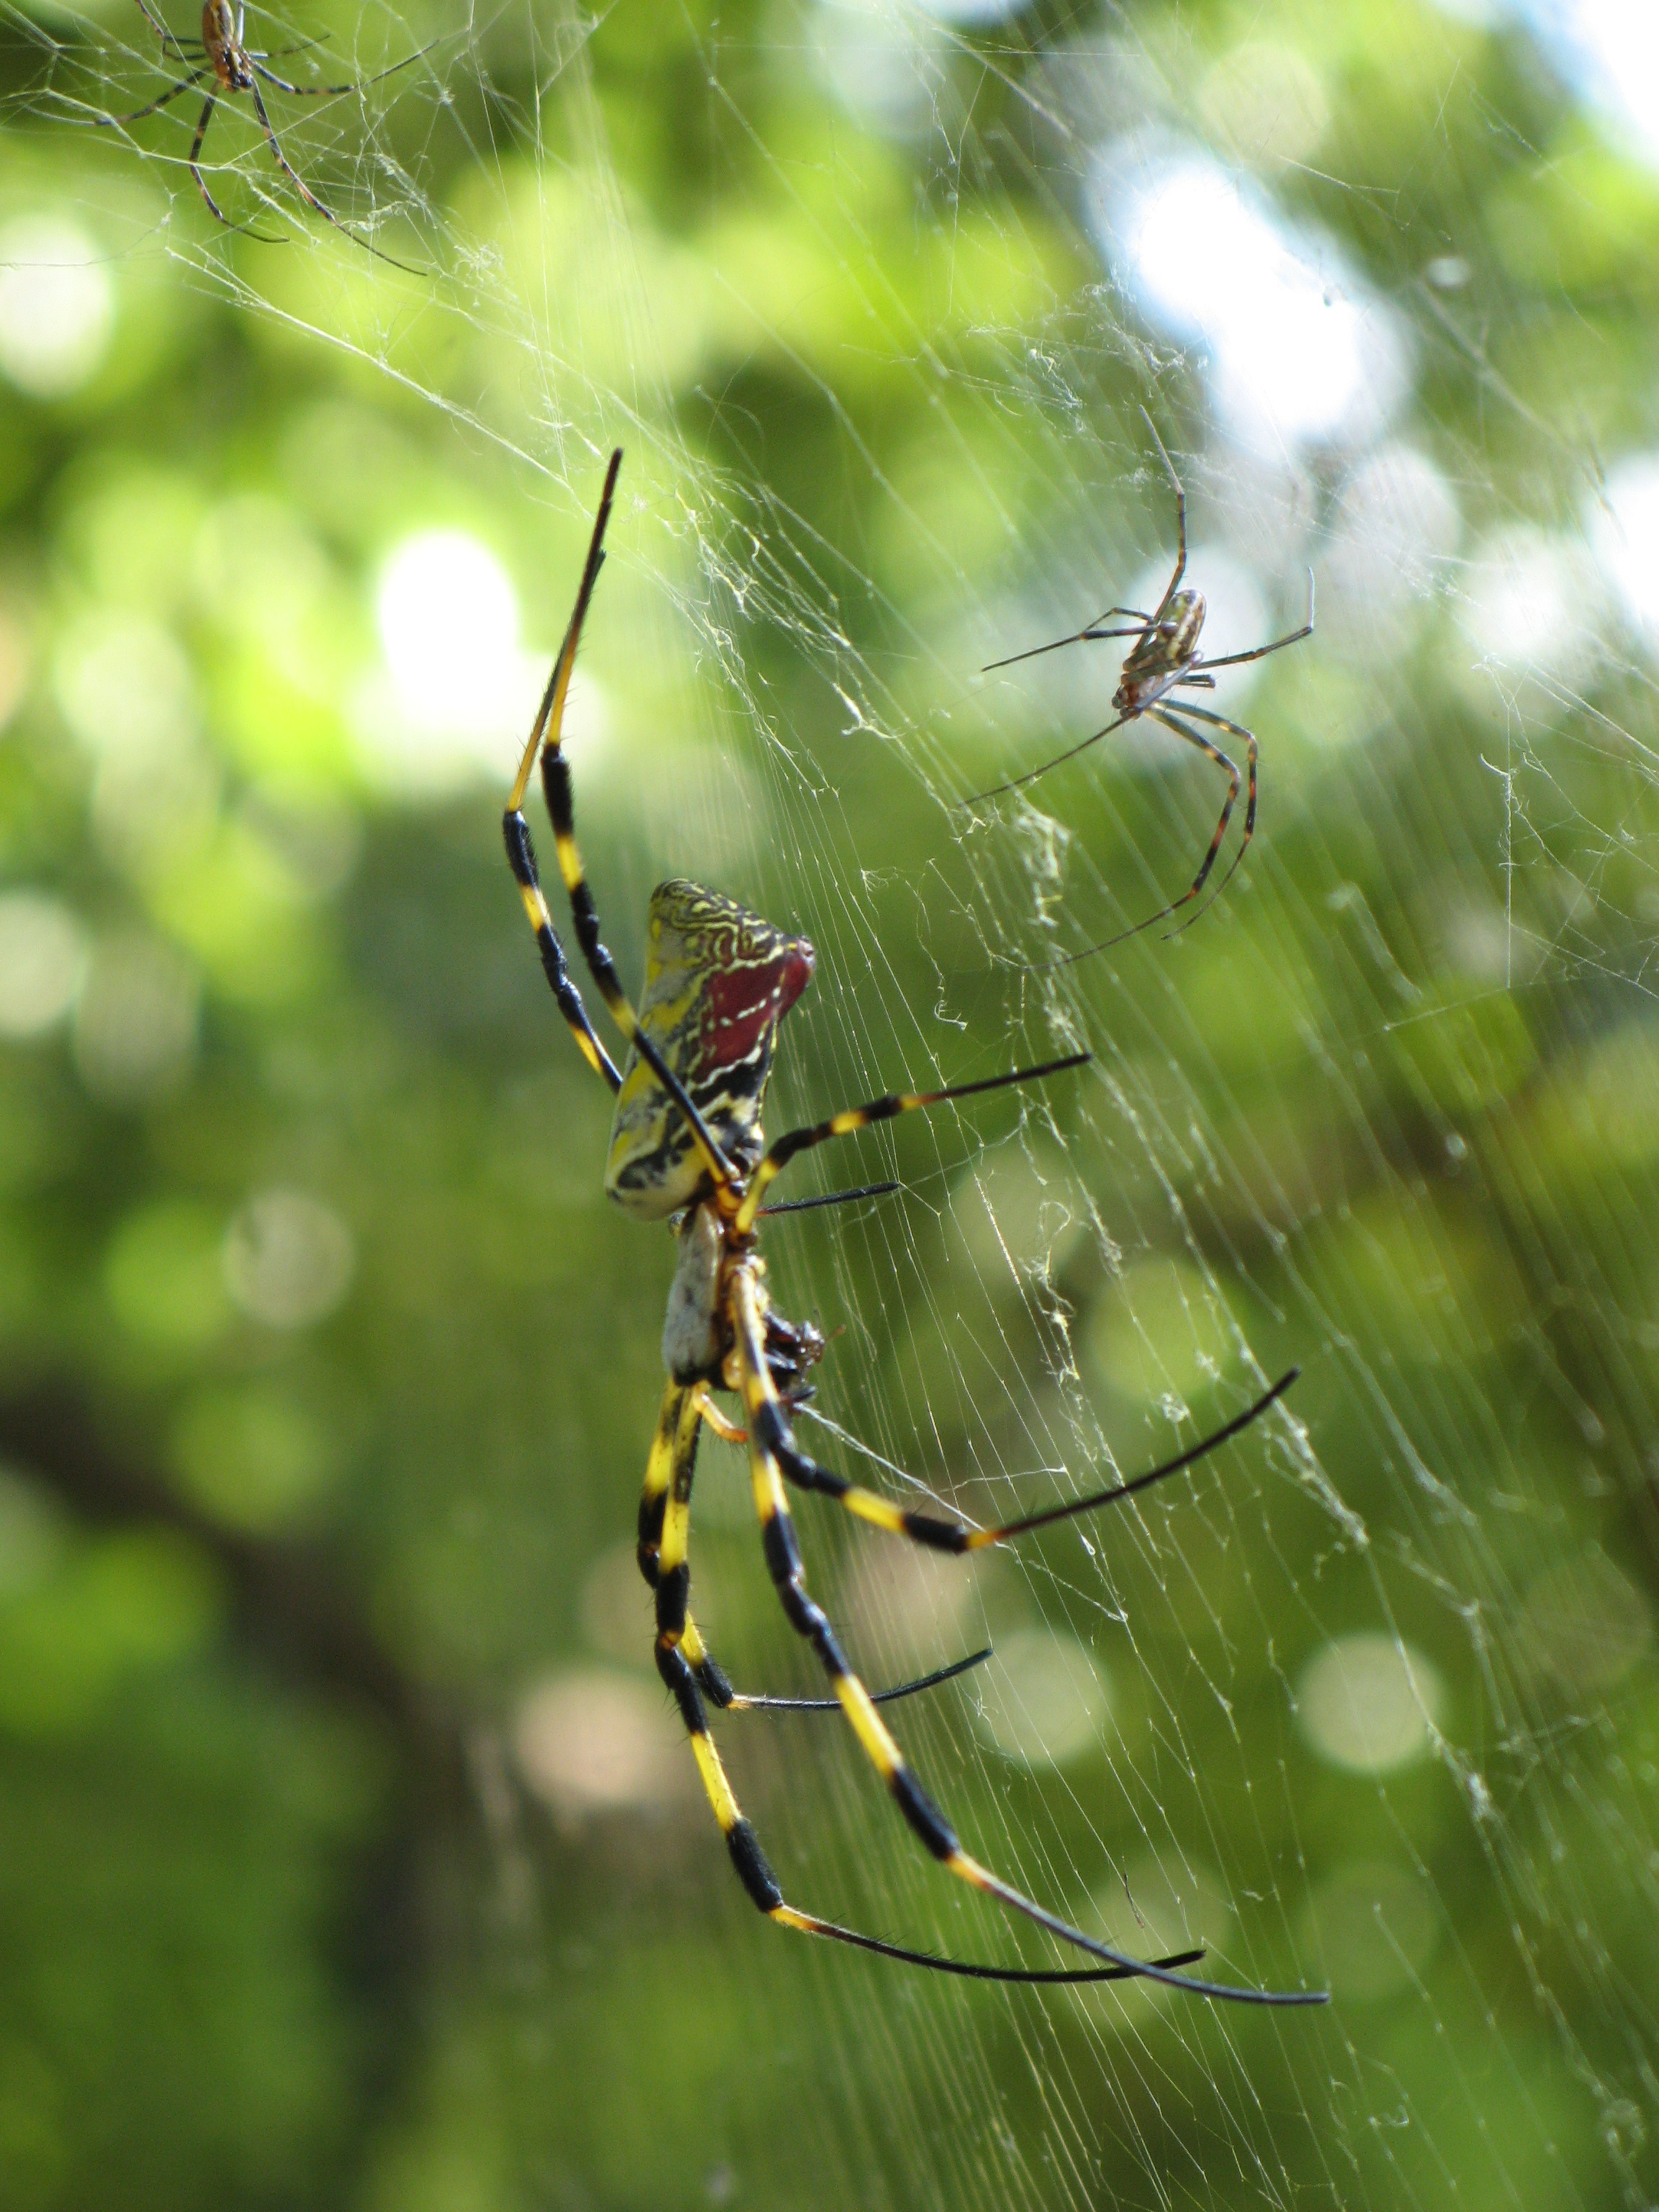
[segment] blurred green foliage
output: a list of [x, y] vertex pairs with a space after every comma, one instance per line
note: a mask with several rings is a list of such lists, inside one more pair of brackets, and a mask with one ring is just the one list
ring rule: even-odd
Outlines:
[[[523, 7], [467, 22], [319, 3], [270, 27], [355, 74], [432, 52], [343, 109], [271, 100], [293, 161], [332, 208], [431, 275], [388, 270], [285, 198], [240, 106], [215, 121], [216, 187], [283, 246], [216, 232], [180, 165], [193, 106], [113, 135], [80, 126], [159, 87], [143, 21], [112, 0], [91, 16], [9, 13], [0, 225], [70, 221], [96, 247], [85, 372], [0, 382], [0, 2202], [21, 2208], [1304, 2203], [1633, 2204], [1653, 2193], [1656, 1305], [1651, 678], [1640, 641], [1615, 629], [1573, 683], [1473, 676], [1454, 562], [1395, 632], [1359, 598], [1251, 695], [1264, 755], [1261, 832], [1224, 902], [1188, 933], [1069, 969], [1062, 1002], [1099, 1057], [1015, 1142], [1012, 1103], [836, 1162], [817, 1189], [897, 1164], [908, 1194], [883, 1212], [773, 1225], [779, 1294], [832, 1330], [825, 1406], [977, 1510], [1091, 1432], [1131, 1468], [1168, 1446], [1171, 1402], [1201, 1423], [1293, 1358], [1319, 1472], [1281, 1431], [1121, 1529], [1057, 1532], [969, 1586], [915, 1580], [806, 1515], [815, 1573], [884, 1676], [995, 1636], [1094, 1686], [1073, 1753], [1006, 1757], [988, 1692], [906, 1708], [906, 1735], [977, 1848], [1130, 1944], [1199, 1934], [1231, 1979], [1332, 1981], [1333, 2014], [1285, 2022], [1124, 1996], [968, 1991], [782, 1942], [737, 1892], [650, 1673], [648, 1602], [628, 1562], [672, 1253], [599, 1199], [608, 1109], [550, 1011], [496, 842], [514, 725], [565, 617], [606, 447], [629, 446], [623, 503], [582, 666], [596, 687], [575, 768], [589, 870], [627, 973], [655, 877], [700, 873], [814, 936], [822, 964], [782, 1055], [779, 1124], [907, 1076], [983, 1073], [1054, 1039], [1029, 956], [1050, 849], [1012, 816], [968, 838], [938, 802], [1079, 734], [1091, 690], [996, 709], [968, 681], [994, 643], [1166, 547], [1170, 518], [1134, 411], [1156, 386], [1200, 447], [1200, 380], [1103, 287], [1055, 88], [1134, 61], [1147, 114], [1242, 161], [1232, 84], [1291, 85], [1322, 118], [1302, 160], [1263, 165], [1281, 206], [1323, 224], [1413, 332], [1408, 436], [1457, 490], [1463, 550], [1515, 525], [1572, 535], [1601, 457], [1651, 443], [1659, 185], [1574, 106], [1522, 31], [1378, 0], [1018, 10], [978, 30], [817, 5]], [[1018, 1938], [933, 1883], [829, 1722], [733, 1722], [731, 1759], [792, 1896], [908, 1941], [1011, 1958]], [[527, 612], [498, 720], [446, 746], [391, 699], [377, 626], [393, 556], [433, 530], [486, 547]], [[1075, 943], [1176, 886], [1214, 815], [1210, 785], [1096, 755], [1046, 795]], [[741, 1680], [805, 1689], [724, 1460], [707, 1451], [698, 1600]], [[882, 39], [925, 52], [933, 109], [919, 127], [845, 95]], [[1226, 459], [1188, 466], [1194, 509], [1226, 491]]]

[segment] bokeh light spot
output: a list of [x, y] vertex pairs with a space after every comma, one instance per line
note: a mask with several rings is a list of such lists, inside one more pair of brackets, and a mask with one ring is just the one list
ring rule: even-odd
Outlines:
[[1174, 1257], [1161, 1255], [1138, 1261], [1115, 1281], [1097, 1301], [1090, 1318], [1087, 1342], [1097, 1370], [1115, 1392], [1143, 1404], [1198, 1391], [1210, 1382], [1217, 1368], [1236, 1356], [1235, 1331], [1224, 1301], [1194, 1266]]
[[1547, 1570], [1529, 1588], [1524, 1602], [1518, 1644], [1538, 1672], [1550, 1675], [1570, 1696], [1589, 1697], [1609, 1690], [1630, 1673], [1653, 1647], [1654, 1625], [1650, 1601], [1597, 1548]]
[[98, 246], [81, 226], [64, 216], [36, 215], [17, 218], [0, 231], [0, 369], [18, 387], [38, 399], [64, 398], [78, 390], [94, 375], [105, 357], [114, 325], [114, 293], [108, 268], [100, 257]]
[[104, 1283], [113, 1310], [128, 1333], [137, 1340], [165, 1350], [188, 1351], [202, 1348], [219, 1334], [230, 1316], [218, 1256], [222, 1233], [222, 1218], [198, 1202], [179, 1197], [135, 1209], [118, 1227], [106, 1253]]
[[289, 1395], [268, 1385], [256, 1384], [240, 1389], [205, 1389], [189, 1399], [173, 1427], [170, 1443], [173, 1461], [184, 1492], [222, 1522], [262, 1534], [293, 1526], [327, 1484], [334, 1462], [328, 1438], [315, 1418]]
[[468, 732], [493, 725], [499, 713], [504, 672], [516, 658], [520, 612], [513, 586], [501, 563], [478, 540], [458, 530], [425, 532], [400, 544], [385, 567], [377, 594], [376, 612], [381, 643], [402, 709], [415, 726], [428, 732]]
[[255, 1195], [237, 1212], [223, 1240], [223, 1277], [234, 1301], [244, 1312], [271, 1327], [290, 1330], [313, 1326], [334, 1310], [346, 1296], [356, 1268], [355, 1244], [348, 1227], [331, 1209], [304, 1192], [277, 1188]]
[[161, 939], [134, 935], [99, 943], [75, 1009], [74, 1049], [76, 1068], [89, 1093], [111, 1104], [139, 1105], [174, 1091], [187, 1075], [196, 1052], [200, 1006], [200, 981], [194, 966], [179, 950]]
[[1298, 1692], [1304, 1728], [1317, 1751], [1332, 1764], [1355, 1772], [1380, 1776], [1413, 1764], [1428, 1753], [1443, 1700], [1438, 1673], [1424, 1656], [1386, 1635], [1364, 1631], [1334, 1639], [1316, 1653], [1304, 1671]]
[[1635, 621], [1659, 636], [1659, 454], [1647, 453], [1628, 459], [1613, 471], [1590, 516], [1591, 538], [1601, 568]]
[[87, 959], [84, 935], [74, 915], [59, 901], [33, 891], [17, 890], [0, 895], [0, 1036], [21, 1040], [51, 1029], [68, 1013], [81, 987]]
[[1464, 632], [1486, 659], [1502, 667], [1547, 670], [1558, 677], [1573, 677], [1586, 670], [1598, 649], [1598, 621], [1605, 600], [1595, 565], [1581, 545], [1527, 525], [1489, 536], [1469, 564], [1461, 621]]
[[562, 1670], [532, 1690], [522, 1701], [514, 1721], [513, 1741], [519, 1768], [526, 1784], [557, 1815], [573, 1822], [591, 1814], [658, 1808], [685, 1795], [687, 1778], [695, 1775], [678, 1723], [665, 1710], [659, 1694], [645, 1682], [601, 1668]]
[[1335, 2001], [1383, 2001], [1410, 1987], [1432, 1958], [1439, 1942], [1443, 1923], [1429, 1881], [1393, 1865], [1349, 1864], [1322, 1883], [1304, 1910], [1300, 1933], [1309, 1954], [1321, 1960]]
[[975, 1722], [979, 1733], [1004, 1756], [1033, 1770], [1061, 1765], [1098, 1744], [1110, 1711], [1109, 1688], [1102, 1669], [1085, 1646], [1071, 1637], [1035, 1629], [1016, 1631], [1000, 1640], [994, 1656], [976, 1674], [979, 1702]]

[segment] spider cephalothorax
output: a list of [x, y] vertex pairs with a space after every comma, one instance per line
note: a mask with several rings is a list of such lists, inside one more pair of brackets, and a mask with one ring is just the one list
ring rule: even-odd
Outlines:
[[[780, 1022], [811, 977], [814, 954], [806, 939], [778, 929], [724, 896], [680, 880], [659, 885], [649, 905], [646, 988], [636, 1012], [606, 951], [574, 836], [573, 788], [559, 734], [578, 641], [599, 568], [621, 454], [613, 454], [574, 611], [503, 816], [506, 848], [556, 1002], [583, 1055], [617, 1095], [605, 1188], [634, 1217], [673, 1223], [678, 1251], [662, 1338], [666, 1377], [638, 1514], [637, 1563], [655, 1598], [657, 1670], [678, 1706], [707, 1795], [745, 1892], [773, 1923], [936, 1971], [996, 1980], [1045, 1983], [1150, 1978], [1200, 1995], [1268, 2003], [1318, 2002], [1318, 1993], [1274, 1994], [1197, 1980], [1180, 1972], [1202, 1954], [1138, 1960], [1050, 1913], [969, 1854], [906, 1760], [876, 1707], [951, 1678], [987, 1652], [873, 1698], [849, 1663], [832, 1623], [809, 1594], [784, 1485], [826, 1496], [870, 1526], [937, 1550], [963, 1554], [1114, 1502], [1183, 1468], [1250, 1423], [1289, 1385], [1289, 1376], [1212, 1437], [1139, 1478], [988, 1529], [901, 1506], [812, 1460], [799, 1446], [792, 1419], [810, 1394], [805, 1377], [825, 1349], [821, 1332], [774, 1312], [757, 1242], [766, 1191], [794, 1157], [821, 1144], [921, 1108], [1042, 1079], [1085, 1064], [1087, 1053], [930, 1093], [890, 1093], [765, 1143], [761, 1117]], [[709, 1728], [708, 1709], [828, 1704], [842, 1712], [915, 1837], [954, 1875], [1101, 1964], [1069, 1969], [966, 1965], [869, 1936], [790, 1905], [732, 1792]], [[833, 1697], [815, 1701], [738, 1696], [705, 1644], [690, 1610], [690, 1501], [703, 1427], [746, 1449], [764, 1556], [786, 1616], [823, 1665]], [[559, 860], [581, 954], [633, 1056], [620, 1072], [593, 1030], [542, 892], [522, 803], [538, 754]], [[738, 1395], [742, 1425], [714, 1406], [717, 1389]]]

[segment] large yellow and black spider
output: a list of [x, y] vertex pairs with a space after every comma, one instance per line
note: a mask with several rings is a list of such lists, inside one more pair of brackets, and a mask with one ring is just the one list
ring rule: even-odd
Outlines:
[[[816, 1328], [787, 1321], [772, 1308], [757, 1238], [763, 1198], [778, 1174], [800, 1152], [894, 1115], [1060, 1073], [1085, 1062], [1086, 1054], [925, 1094], [890, 1094], [764, 1144], [761, 1115], [780, 1024], [813, 974], [813, 948], [718, 893], [679, 879], [659, 885], [648, 905], [646, 986], [636, 1012], [605, 948], [574, 836], [573, 790], [560, 733], [579, 638], [599, 568], [621, 458], [612, 453], [576, 603], [503, 815], [506, 850], [558, 1006], [586, 1060], [617, 1096], [605, 1188], [635, 1218], [672, 1224], [679, 1249], [662, 1337], [667, 1376], [639, 1508], [638, 1561], [655, 1595], [657, 1668], [682, 1713], [705, 1790], [747, 1894], [775, 1923], [937, 1971], [1011, 1983], [1078, 1982], [1145, 1977], [1204, 1996], [1286, 2005], [1323, 2002], [1323, 1992], [1270, 1992], [1198, 1980], [1180, 1972], [1202, 1952], [1143, 1962], [1067, 1923], [971, 1856], [908, 1763], [806, 1585], [784, 1483], [826, 1496], [875, 1528], [945, 1552], [963, 1554], [1122, 1499], [1187, 1466], [1254, 1421], [1294, 1380], [1293, 1371], [1216, 1434], [1134, 1480], [988, 1530], [903, 1509], [811, 1460], [797, 1443], [789, 1414], [824, 1346]], [[861, 1934], [789, 1905], [732, 1790], [709, 1730], [707, 1711], [810, 1702], [738, 1697], [708, 1650], [690, 1613], [689, 1515], [697, 1445], [705, 1423], [721, 1439], [746, 1445], [765, 1558], [787, 1620], [818, 1656], [838, 1705], [915, 1834], [946, 1870], [1104, 1965], [1068, 1971], [1003, 1967], [952, 1960]], [[632, 1054], [620, 1073], [592, 1028], [542, 891], [523, 805], [537, 755], [580, 954]], [[713, 1403], [716, 1389], [738, 1394], [744, 1423], [734, 1424]], [[972, 1661], [885, 1694], [889, 1698], [933, 1686]]]

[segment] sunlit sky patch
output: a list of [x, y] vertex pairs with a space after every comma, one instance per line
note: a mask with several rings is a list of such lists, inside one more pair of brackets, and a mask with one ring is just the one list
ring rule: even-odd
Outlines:
[[[409, 791], [448, 787], [481, 773], [510, 776], [514, 742], [528, 735], [553, 652], [528, 653], [520, 643], [520, 605], [512, 581], [492, 551], [462, 530], [444, 529], [418, 532], [395, 548], [381, 572], [374, 607], [385, 665], [363, 688], [354, 709], [359, 734], [374, 763]], [[591, 734], [599, 719], [594, 687], [579, 669], [571, 687], [566, 724], [572, 734]]]
[[1364, 294], [1334, 243], [1319, 234], [1283, 222], [1263, 196], [1199, 154], [1118, 140], [1095, 156], [1091, 198], [1096, 239], [1149, 319], [1173, 337], [1206, 349], [1213, 396], [1236, 437], [1261, 449], [1274, 450], [1321, 443], [1363, 444], [1380, 430], [1405, 390], [1407, 367], [1404, 337], [1392, 312]]
[[109, 271], [95, 242], [82, 227], [65, 216], [42, 214], [20, 217], [0, 230], [0, 369], [15, 385], [37, 398], [65, 397], [83, 386], [102, 362], [114, 327], [114, 294]]
[[1650, 453], [1628, 459], [1612, 471], [1601, 499], [1595, 502], [1589, 515], [1591, 541], [1602, 571], [1635, 620], [1659, 638], [1659, 453]]
[[1647, 162], [1659, 168], [1659, 8], [1653, 0], [1519, 0], [1518, 11], [1574, 89], [1616, 123], [1621, 137]]

